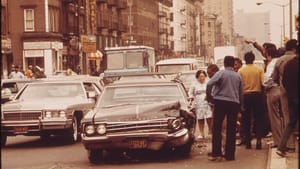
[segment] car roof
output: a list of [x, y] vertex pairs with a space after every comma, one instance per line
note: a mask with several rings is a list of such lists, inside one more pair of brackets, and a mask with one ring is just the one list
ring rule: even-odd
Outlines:
[[110, 51], [114, 51], [127, 50], [143, 49], [154, 49], [153, 47], [140, 45], [141, 46], [127, 46], [113, 47], [106, 47], [105, 50], [106, 52]]
[[30, 83], [35, 81], [35, 79], [29, 79], [26, 78], [22, 79], [1, 79], [1, 87], [2, 85], [2, 84], [11, 83]]
[[146, 79], [140, 78], [142, 79], [136, 79], [132, 80], [128, 79], [114, 81], [114, 82], [107, 85], [108, 86], [112, 86], [129, 85], [142, 85], [149, 84], [153, 85], [164, 84], [172, 84], [181, 83], [180, 81], [175, 79], [173, 80], [172, 80], [168, 78], [164, 79], [157, 79], [153, 78], [152, 80], [152, 78]]
[[158, 61], [156, 64], [156, 65], [160, 65], [175, 64], [184, 64], [197, 63], [198, 61], [196, 59], [192, 58], [174, 58], [170, 59], [167, 59]]

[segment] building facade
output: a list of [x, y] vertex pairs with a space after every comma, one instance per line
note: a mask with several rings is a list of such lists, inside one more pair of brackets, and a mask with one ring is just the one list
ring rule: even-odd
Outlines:
[[[269, 12], [259, 13], [246, 13], [245, 14], [243, 10], [237, 10], [234, 16], [235, 23], [234, 25], [234, 29], [236, 33], [249, 39], [256, 40], [259, 44], [263, 44], [265, 42], [270, 42], [270, 14]], [[247, 20], [244, 19], [247, 18]]]
[[203, 7], [205, 15], [208, 14], [208, 15], [213, 14], [217, 16], [221, 22], [222, 31], [222, 35], [224, 39], [224, 44], [219, 45], [221, 46], [226, 45], [232, 45], [233, 41], [233, 28], [234, 24], [233, 13], [233, 0], [204, 0], [203, 3]]
[[8, 0], [1, 0], [1, 78], [8, 78], [8, 74], [11, 70], [11, 66], [13, 63], [12, 47], [11, 38], [8, 29]]

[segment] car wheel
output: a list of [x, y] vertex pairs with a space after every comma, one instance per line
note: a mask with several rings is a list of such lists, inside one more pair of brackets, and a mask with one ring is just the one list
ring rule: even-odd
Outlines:
[[102, 154], [103, 150], [99, 149], [90, 149], [92, 150], [88, 150], [88, 158], [90, 162], [95, 164], [100, 163], [102, 158]]
[[67, 138], [70, 143], [74, 143], [77, 142], [79, 137], [78, 138], [79, 133], [78, 128], [78, 121], [76, 117], [77, 116], [74, 116], [72, 122], [72, 126], [70, 130], [68, 131]]
[[193, 141], [190, 140], [189, 142], [184, 145], [180, 146], [176, 148], [179, 154], [184, 157], [188, 157], [190, 156], [191, 148], [192, 150]]
[[40, 138], [40, 139], [44, 141], [49, 140], [50, 136], [50, 134], [46, 133], [41, 133]]
[[7, 141], [7, 136], [5, 135], [1, 135], [1, 146], [4, 147]]

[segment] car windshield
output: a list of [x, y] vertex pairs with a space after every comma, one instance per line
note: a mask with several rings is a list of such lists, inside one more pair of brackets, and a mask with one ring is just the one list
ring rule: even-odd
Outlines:
[[83, 89], [80, 83], [40, 83], [36, 84], [30, 84], [25, 88], [17, 99], [27, 100], [28, 99], [32, 99], [51, 98], [84, 98], [85, 94]]
[[158, 65], [157, 68], [158, 72], [165, 73], [170, 73], [179, 72], [191, 70], [191, 69], [190, 65], [186, 64], [180, 64], [182, 65], [177, 64], [179, 65]]
[[27, 83], [25, 82], [13, 82], [9, 83], [3, 83], [2, 89], [3, 87], [3, 89], [6, 88], [11, 89], [9, 90], [13, 93], [17, 93], [19, 90], [20, 89]]
[[108, 87], [103, 91], [102, 96], [98, 103], [98, 107], [112, 107], [122, 105], [128, 105], [128, 103], [132, 104], [149, 103], [155, 102], [170, 101], [174, 100], [178, 101], [182, 101], [185, 99], [184, 98], [178, 86], [176, 85], [155, 85], [147, 86], [143, 85], [145, 86], [137, 86], [115, 87]]

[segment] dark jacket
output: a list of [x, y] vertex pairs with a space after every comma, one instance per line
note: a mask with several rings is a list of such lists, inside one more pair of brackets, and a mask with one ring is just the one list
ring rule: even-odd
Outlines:
[[286, 91], [288, 98], [293, 99], [298, 99], [299, 95], [299, 56], [297, 56], [287, 62], [284, 67], [283, 75], [282, 80], [282, 84]]

